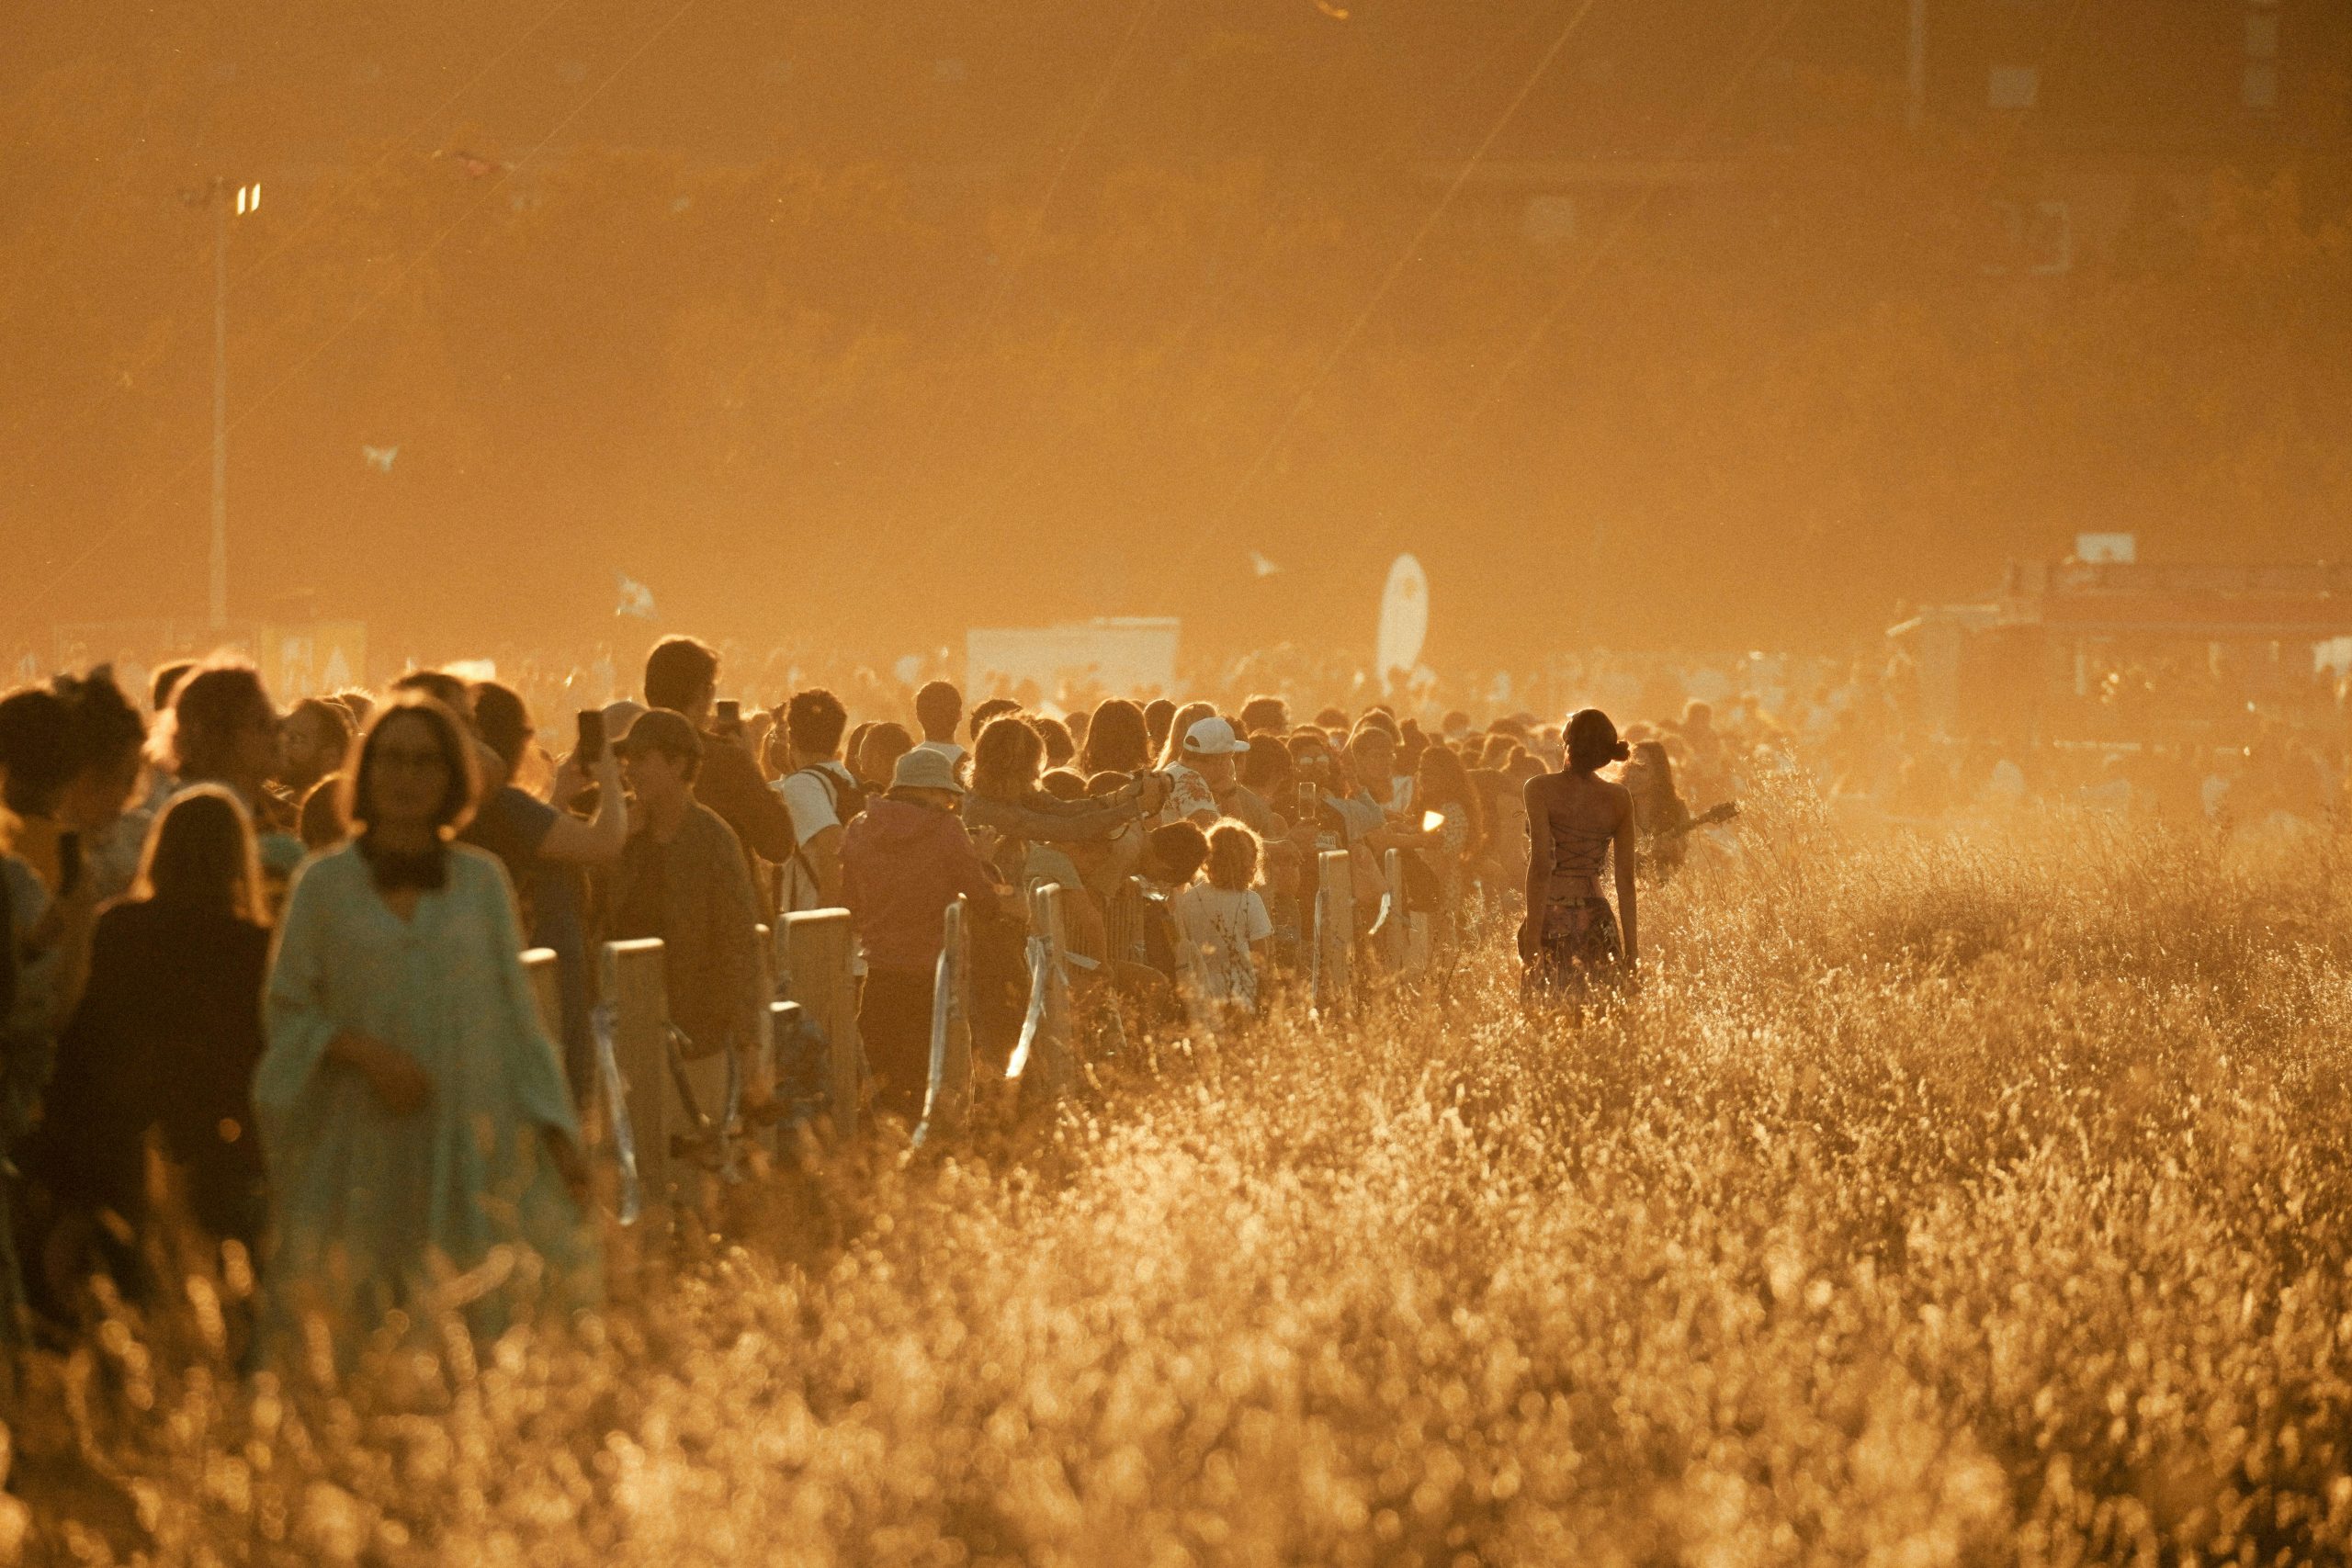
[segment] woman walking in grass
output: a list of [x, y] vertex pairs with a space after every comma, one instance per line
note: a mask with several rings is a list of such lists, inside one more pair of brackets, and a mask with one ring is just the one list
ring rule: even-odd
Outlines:
[[582, 1212], [586, 1179], [578, 1125], [558, 1051], [539, 1019], [519, 957], [521, 936], [506, 876], [492, 853], [451, 841], [475, 800], [474, 753], [460, 722], [441, 704], [410, 694], [379, 714], [358, 750], [347, 814], [358, 836], [304, 864], [294, 881], [270, 971], [266, 1003], [266, 1048], [253, 1087], [270, 1183], [275, 1251], [266, 1269], [265, 1334], [282, 1358], [322, 1323], [343, 1358], [397, 1311], [420, 1333], [441, 1313], [460, 1312], [478, 1338], [495, 1337], [524, 1293], [557, 1309], [594, 1303], [602, 1285], [596, 1246]]
[[[1627, 758], [1630, 752], [1606, 713], [1588, 707], [1572, 715], [1567, 727], [1566, 767], [1528, 780], [1525, 789], [1530, 851], [1526, 886], [1527, 914], [1518, 933], [1529, 989], [1557, 992], [1593, 978], [1619, 978], [1634, 970], [1638, 952], [1635, 884], [1635, 815], [1632, 797], [1623, 785], [1598, 778], [1599, 769]], [[1617, 908], [1613, 912], [1603, 892], [1602, 874], [1613, 852]]]

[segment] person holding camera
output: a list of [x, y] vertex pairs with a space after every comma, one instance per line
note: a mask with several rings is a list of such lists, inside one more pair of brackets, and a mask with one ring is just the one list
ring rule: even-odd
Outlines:
[[681, 714], [707, 742], [695, 779], [694, 799], [717, 814], [734, 833], [744, 852], [774, 865], [789, 862], [797, 846], [790, 813], [782, 798], [770, 788], [759, 764], [754, 739], [732, 704], [717, 703], [719, 660], [716, 651], [693, 637], [664, 637], [648, 655], [644, 675], [645, 700], [649, 707]]
[[[520, 788], [514, 782], [536, 734], [529, 712], [518, 694], [494, 682], [472, 687], [475, 729], [486, 750], [490, 777], [480, 807], [458, 838], [497, 855], [509, 872], [527, 943], [556, 953], [566, 1075], [577, 1100], [585, 1103], [594, 1071], [590, 1016], [592, 990], [582, 870], [616, 864], [628, 837], [629, 817], [616, 754], [603, 743], [602, 714], [595, 714], [555, 776], [552, 805]], [[561, 807], [593, 784], [596, 790], [594, 815], [584, 819]]]

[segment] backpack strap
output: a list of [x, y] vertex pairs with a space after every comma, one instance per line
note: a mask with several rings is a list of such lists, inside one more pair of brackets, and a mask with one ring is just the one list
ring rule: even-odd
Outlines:
[[[842, 794], [839, 784], [820, 764], [797, 770], [787, 777], [796, 777], [805, 773], [816, 776], [827, 795], [829, 804], [836, 818], [836, 826], [846, 826], [840, 821]], [[797, 835], [792, 859], [801, 869], [813, 887], [820, 881], [812, 863], [808, 859], [808, 842]]]

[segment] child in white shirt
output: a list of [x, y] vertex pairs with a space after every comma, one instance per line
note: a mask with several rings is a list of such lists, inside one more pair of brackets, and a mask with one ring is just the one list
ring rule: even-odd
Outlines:
[[1170, 898], [1170, 913], [1177, 930], [1181, 986], [1195, 1023], [1205, 1028], [1228, 1027], [1257, 1013], [1260, 976], [1272, 927], [1257, 886], [1261, 879], [1261, 846], [1257, 834], [1242, 823], [1228, 819], [1218, 822], [1208, 834], [1209, 853], [1204, 879], [1190, 883]]

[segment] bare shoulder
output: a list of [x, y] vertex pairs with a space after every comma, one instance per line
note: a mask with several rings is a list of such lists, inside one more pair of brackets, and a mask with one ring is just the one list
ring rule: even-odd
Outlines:
[[1630, 820], [1634, 813], [1633, 798], [1628, 788], [1622, 783], [1595, 779], [1603, 791], [1612, 813], [1626, 820]]
[[1539, 803], [1548, 798], [1558, 787], [1562, 775], [1553, 773], [1543, 773], [1527, 779], [1523, 786], [1522, 798], [1531, 810]]

